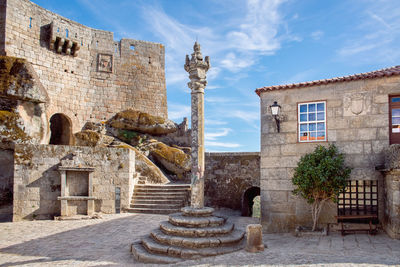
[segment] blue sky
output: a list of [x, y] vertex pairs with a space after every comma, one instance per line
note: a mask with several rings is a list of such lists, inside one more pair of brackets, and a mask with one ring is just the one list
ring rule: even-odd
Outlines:
[[179, 123], [183, 117], [190, 117], [190, 92], [187, 86], [188, 76], [183, 67], [185, 55], [191, 53], [194, 42], [197, 38], [202, 47], [203, 56], [209, 55], [212, 66], [208, 73], [208, 84], [205, 95], [205, 111], [206, 151], [260, 151], [259, 97], [253, 91], [259, 87], [328, 78], [370, 71], [400, 64], [400, 6], [397, 0], [258, 0], [204, 0], [200, 1], [188, 0], [54, 0], [33, 0], [39, 5], [68, 18], [91, 27], [115, 32], [114, 39], [129, 38], [164, 43], [166, 50], [166, 75], [169, 118]]

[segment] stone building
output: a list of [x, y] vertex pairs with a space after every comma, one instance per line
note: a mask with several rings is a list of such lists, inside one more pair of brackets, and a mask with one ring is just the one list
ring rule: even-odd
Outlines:
[[[260, 183], [261, 191], [262, 223], [266, 232], [284, 232], [291, 231], [298, 225], [311, 225], [311, 216], [309, 207], [305, 201], [295, 196], [290, 192], [294, 189], [291, 180], [294, 169], [302, 155], [312, 152], [316, 146], [334, 143], [345, 156], [347, 165], [352, 167], [351, 178], [353, 187], [357, 187], [357, 194], [349, 194], [349, 198], [359, 198], [361, 203], [367, 197], [364, 204], [378, 213], [379, 221], [391, 236], [399, 238], [400, 204], [400, 192], [399, 177], [394, 175], [393, 168], [386, 168], [383, 172], [375, 168], [389, 164], [385, 160], [385, 154], [390, 145], [399, 143], [400, 139], [399, 103], [400, 99], [400, 66], [397, 66], [372, 72], [316, 81], [293, 84], [263, 87], [256, 90], [260, 98], [261, 110], [261, 144]], [[335, 223], [338, 207], [335, 203], [329, 203], [321, 213], [321, 224]], [[270, 107], [276, 101], [281, 108], [277, 120], [272, 116]], [[279, 122], [280, 131], [276, 130]], [[358, 200], [353, 200], [355, 205]]]
[[[142, 111], [165, 118], [167, 117], [167, 106], [164, 63], [164, 46], [160, 44], [130, 39], [114, 40], [113, 33], [90, 28], [51, 12], [27, 0], [7, 0], [0, 3], [0, 54], [24, 59], [31, 64], [49, 98], [46, 104], [46, 120], [56, 122], [63, 125], [62, 129], [70, 127], [72, 132], [79, 132], [86, 121], [98, 121], [108, 119], [114, 114], [122, 110], [133, 107], [137, 110]], [[50, 139], [49, 133], [43, 137], [42, 143], [48, 143]]]
[[[136, 122], [145, 112], [147, 121], [161, 121], [179, 131], [158, 137], [158, 141], [185, 148], [190, 138], [190, 132], [187, 128], [187, 121], [179, 125], [167, 120], [167, 106], [164, 63], [164, 45], [130, 39], [114, 40], [113, 33], [90, 28], [51, 12], [27, 0], [0, 1], [0, 221], [5, 213], [8, 219], [12, 213], [13, 220], [32, 219], [47, 219], [55, 216], [99, 212], [110, 213], [129, 210], [136, 211], [133, 204], [135, 183], [142, 182], [164, 184], [169, 182], [166, 173], [171, 170], [167, 168], [158, 168], [155, 163], [164, 161], [165, 144], [158, 144], [158, 153], [152, 153], [154, 163], [144, 154], [125, 144], [118, 145], [119, 140], [134, 146], [132, 140], [143, 141], [135, 129], [114, 128], [115, 132], [108, 128], [105, 134], [105, 126], [124, 126], [127, 121]], [[259, 195], [259, 153], [206, 153], [206, 203], [211, 206], [241, 209], [244, 215], [250, 215], [254, 197]], [[64, 166], [65, 162], [72, 162], [80, 154], [80, 164]], [[146, 191], [145, 185], [136, 186], [137, 191]], [[180, 151], [183, 157], [184, 152], [175, 147], [167, 151]], [[166, 153], [173, 157], [175, 153]], [[144, 206], [137, 201], [136, 205]], [[176, 167], [168, 163], [172, 169]]]
[[[118, 112], [131, 108], [163, 119], [167, 118], [167, 106], [164, 63], [164, 46], [160, 44], [130, 39], [115, 41], [112, 32], [89, 28], [38, 6], [28, 0], [7, 0], [0, 3], [0, 205], [14, 199], [14, 219], [41, 217], [57, 214], [61, 206], [55, 195], [60, 194], [60, 180], [56, 181], [50, 175], [58, 176], [57, 165], [77, 151], [89, 148], [67, 147], [63, 149], [45, 145], [74, 145], [74, 133], [79, 132], [87, 122], [99, 123], [109, 119]], [[132, 153], [125, 149], [104, 148], [91, 151], [93, 158], [85, 160], [95, 167], [92, 189], [105, 198], [98, 201], [96, 211], [115, 212], [115, 203], [110, 202], [116, 195], [114, 188], [107, 188], [103, 183], [120, 187], [122, 182], [126, 184], [126, 190], [131, 191], [130, 180], [126, 180], [127, 172], [132, 176], [134, 172]], [[115, 173], [107, 179], [99, 182], [99, 177], [106, 173], [100, 165], [102, 159]], [[128, 194], [121, 189], [121, 205], [128, 207], [132, 191]], [[25, 155], [21, 157], [19, 144], [27, 149]], [[79, 172], [71, 176], [86, 176]], [[125, 160], [117, 162], [118, 156]]]

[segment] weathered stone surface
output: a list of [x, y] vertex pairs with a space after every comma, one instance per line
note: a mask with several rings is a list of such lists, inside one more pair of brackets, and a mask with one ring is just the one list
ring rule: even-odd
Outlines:
[[191, 170], [191, 157], [182, 150], [175, 147], [171, 147], [164, 144], [160, 142], [156, 142], [149, 145], [150, 154], [161, 164], [169, 171], [173, 173], [178, 175], [178, 178], [182, 178], [185, 174]]
[[264, 245], [262, 239], [262, 226], [259, 224], [251, 224], [247, 226], [246, 231], [247, 240], [246, 247], [246, 251], [251, 252], [259, 252], [264, 251]]
[[161, 117], [153, 116], [147, 113], [131, 109], [129, 109], [117, 113], [117, 114], [107, 122], [112, 127], [116, 129], [134, 131], [154, 135], [162, 135], [170, 133], [177, 131], [177, 125], [172, 121]]
[[183, 226], [188, 228], [201, 227], [215, 226], [219, 226], [225, 223], [226, 222], [226, 218], [216, 216], [202, 217], [190, 217], [181, 215], [181, 213], [176, 213], [178, 214], [171, 214], [169, 217], [169, 222], [174, 225], [179, 226]]
[[5, 149], [6, 145], [11, 148], [15, 144], [29, 142], [31, 139], [25, 132], [23, 129], [22, 122], [21, 118], [15, 112], [0, 110], [0, 142]]
[[184, 67], [189, 74], [190, 81], [188, 85], [191, 90], [191, 115], [192, 131], [191, 135], [192, 143], [192, 168], [191, 173], [192, 177], [191, 182], [192, 186], [191, 207], [196, 208], [204, 208], [204, 172], [205, 168], [204, 125], [204, 89], [207, 85], [206, 74], [210, 66], [209, 58], [207, 55], [204, 60], [201, 51], [200, 46], [196, 41], [193, 47], [194, 51], [191, 55], [190, 61], [188, 55], [186, 55], [186, 59]]
[[134, 151], [135, 153], [135, 165], [136, 171], [147, 178], [146, 180], [148, 183], [152, 183], [156, 184], [159, 183], [163, 184], [169, 182], [169, 180], [161, 171], [157, 166], [138, 150], [135, 148], [129, 145], [125, 144], [121, 144], [117, 146], [123, 148], [127, 148]]
[[202, 217], [206, 217], [211, 216], [214, 211], [214, 209], [210, 207], [197, 208], [189, 207], [185, 207], [181, 209], [183, 217], [184, 216]]
[[44, 103], [50, 101], [46, 91], [42, 85], [39, 79], [31, 65], [24, 59], [6, 56], [0, 56], [0, 96], [5, 97], [11, 98], [15, 98], [27, 101], [40, 102]]
[[[115, 148], [87, 147], [42, 145], [24, 145], [15, 145], [14, 167], [14, 180], [13, 221], [29, 219], [53, 219], [54, 216], [60, 216], [60, 201], [56, 199], [61, 195], [61, 178], [58, 169], [60, 161], [71, 158], [71, 154], [81, 150], [82, 165], [94, 167], [92, 188], [93, 192], [92, 196], [96, 198], [95, 203], [95, 212], [111, 213], [115, 213], [116, 207], [115, 195], [116, 187], [120, 188], [121, 209], [129, 207], [131, 197], [133, 190], [133, 177], [135, 169], [135, 158], [133, 152], [127, 149]], [[72, 173], [70, 178], [73, 180], [70, 190], [78, 194], [88, 195], [81, 186], [82, 184], [76, 180], [83, 174], [78, 171]], [[79, 212], [82, 208], [82, 201], [71, 201], [71, 213]], [[85, 190], [89, 190], [88, 186]]]
[[206, 206], [217, 207], [224, 207], [237, 210], [242, 210], [243, 197], [246, 191], [253, 187], [260, 187], [260, 154], [257, 152], [230, 152], [228, 153], [205, 153], [205, 200]]
[[393, 144], [388, 147], [388, 148], [384, 150], [385, 160], [385, 164], [384, 168], [389, 170], [392, 169], [400, 169], [400, 144]]
[[96, 131], [90, 130], [84, 130], [82, 131], [74, 134], [75, 138], [75, 145], [80, 146], [90, 146], [92, 147], [97, 146], [101, 146], [105, 147], [111, 144], [114, 140], [114, 138], [110, 136], [104, 135]]
[[224, 225], [211, 227], [191, 228], [179, 226], [176, 226], [168, 222], [163, 222], [161, 223], [160, 224], [160, 228], [165, 234], [172, 235], [180, 236], [195, 237], [207, 237], [230, 233], [233, 229], [234, 227], [232, 223], [228, 222]]

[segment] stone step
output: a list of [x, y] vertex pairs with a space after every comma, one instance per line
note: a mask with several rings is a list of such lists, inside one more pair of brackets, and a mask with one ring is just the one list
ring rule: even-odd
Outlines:
[[192, 217], [184, 216], [180, 213], [176, 213], [178, 214], [171, 214], [169, 217], [169, 222], [174, 225], [177, 226], [181, 226], [193, 228], [196, 227], [205, 227], [218, 226], [222, 225], [226, 222], [226, 218], [222, 217], [215, 216], [203, 217]]
[[151, 209], [173, 209], [180, 210], [178, 209], [182, 207], [182, 205], [172, 204], [162, 203], [164, 204], [140, 204], [134, 203], [129, 206], [132, 208], [137, 208], [142, 209], [140, 208]]
[[157, 255], [149, 253], [142, 245], [142, 241], [138, 241], [131, 244], [131, 252], [136, 260], [145, 263], [149, 263], [168, 264], [172, 264], [183, 260], [178, 258], [162, 255]]
[[190, 185], [182, 184], [168, 184], [164, 185], [156, 184], [147, 184], [145, 185], [138, 185], [134, 188], [144, 188], [161, 189], [166, 189], [164, 188], [171, 189], [181, 189], [190, 190]]
[[187, 192], [134, 192], [134, 195], [141, 196], [145, 196], [143, 195], [150, 196], [186, 196], [187, 194]]
[[179, 211], [179, 209], [155, 209], [137, 208], [129, 208], [125, 209], [125, 212], [132, 213], [137, 213], [154, 214], [168, 214], [175, 213]]
[[132, 204], [169, 204], [173, 204], [181, 206], [185, 203], [184, 202], [182, 198], [172, 199], [173, 200], [148, 199], [147, 198], [139, 199], [133, 198]]
[[180, 196], [172, 195], [150, 195], [152, 196], [144, 195], [133, 195], [132, 197], [132, 201], [141, 200], [174, 200], [181, 201], [187, 197], [183, 196], [179, 195]]
[[227, 222], [226, 224], [218, 226], [211, 227], [195, 228], [188, 228], [180, 226], [176, 226], [166, 221], [160, 223], [160, 228], [165, 234], [169, 235], [189, 237], [207, 237], [218, 236], [231, 233], [234, 229], [234, 225], [230, 222]]
[[234, 245], [238, 243], [242, 240], [244, 236], [244, 232], [234, 229], [230, 234], [226, 235], [211, 237], [193, 237], [171, 236], [164, 233], [159, 229], [155, 229], [150, 234], [153, 239], [162, 244], [166, 245], [182, 247], [191, 248], [201, 248], [216, 247], [221, 246]]
[[210, 248], [203, 248], [197, 249], [189, 248], [185, 248], [161, 244], [149, 237], [142, 238], [142, 245], [147, 251], [153, 255], [166, 256], [175, 257], [185, 259], [196, 259], [209, 256], [215, 256], [239, 250], [245, 246], [243, 241], [233, 246], [226, 246]]
[[182, 215], [190, 217], [208, 217], [213, 215], [214, 209], [210, 207], [197, 208], [193, 208], [189, 206], [188, 206], [181, 209], [182, 213]]
[[134, 190], [135, 193], [143, 192], [147, 193], [166, 192], [171, 192], [184, 193], [186, 194], [190, 191], [186, 189], [176, 188], [137, 188], [137, 185]]

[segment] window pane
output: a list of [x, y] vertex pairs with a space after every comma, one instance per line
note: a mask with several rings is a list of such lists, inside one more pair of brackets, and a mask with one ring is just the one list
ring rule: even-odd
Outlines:
[[315, 112], [316, 106], [316, 104], [310, 104], [308, 105], [309, 111], [310, 112]]
[[307, 132], [301, 132], [300, 135], [300, 141], [307, 141], [308, 140], [307, 137], [308, 136]]
[[400, 102], [400, 97], [395, 97], [390, 100], [393, 102]]
[[317, 130], [320, 131], [324, 131], [325, 129], [325, 123], [318, 123], [317, 126]]
[[316, 131], [316, 123], [312, 123], [310, 124], [309, 125], [309, 131]]
[[302, 132], [306, 132], [307, 130], [307, 124], [300, 124], [300, 131]]
[[317, 140], [325, 140], [325, 132], [317, 132]]
[[313, 141], [316, 140], [316, 132], [310, 132], [309, 140]]
[[301, 113], [306, 112], [307, 112], [307, 104], [304, 104], [300, 105], [300, 112], [303, 112]]
[[308, 121], [315, 121], [316, 119], [316, 114], [314, 113], [309, 113], [308, 116]]
[[392, 109], [392, 116], [400, 116], [400, 109]]
[[317, 115], [317, 120], [322, 121], [320, 120], [324, 120], [324, 112], [318, 112]]
[[400, 118], [392, 118], [392, 123], [393, 125], [397, 125], [400, 124]]
[[324, 111], [324, 103], [318, 103], [317, 106], [317, 111]]
[[307, 120], [307, 114], [301, 114], [300, 117], [300, 122], [306, 122]]

